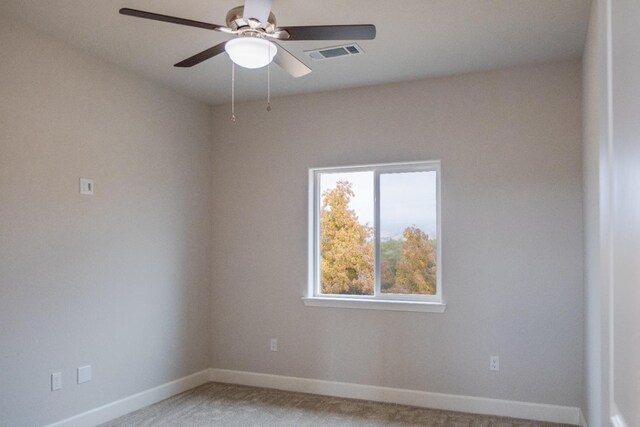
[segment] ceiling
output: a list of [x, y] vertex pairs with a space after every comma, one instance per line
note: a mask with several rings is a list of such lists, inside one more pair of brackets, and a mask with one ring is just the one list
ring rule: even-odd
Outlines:
[[[584, 46], [590, 5], [587, 0], [273, 0], [273, 11], [280, 26], [339, 24], [374, 24], [377, 28], [376, 40], [358, 42], [366, 54], [320, 61], [312, 61], [302, 51], [344, 43], [339, 41], [315, 42], [281, 42], [286, 48], [314, 70], [309, 75], [296, 79], [274, 65], [271, 70], [271, 96], [279, 96], [419, 79], [531, 64], [581, 58]], [[0, 0], [0, 16], [19, 21], [52, 37], [82, 49], [192, 97], [213, 104], [229, 103], [231, 96], [231, 63], [226, 55], [220, 55], [192, 68], [174, 68], [173, 64], [228, 39], [224, 33], [119, 15], [119, 8], [126, 7], [224, 25], [227, 11], [241, 4], [239, 0]], [[238, 100], [266, 98], [266, 69], [242, 70], [236, 72], [236, 96]]]

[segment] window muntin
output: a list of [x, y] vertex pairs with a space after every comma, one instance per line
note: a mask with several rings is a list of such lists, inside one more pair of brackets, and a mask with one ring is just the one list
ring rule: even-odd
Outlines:
[[439, 161], [310, 169], [310, 256], [309, 295], [315, 297], [324, 297], [441, 302], [440, 235], [439, 192], [440, 166]]

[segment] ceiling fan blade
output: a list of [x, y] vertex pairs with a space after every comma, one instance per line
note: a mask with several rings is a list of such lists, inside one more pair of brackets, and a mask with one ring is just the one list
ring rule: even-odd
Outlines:
[[225, 47], [226, 41], [219, 44], [199, 53], [176, 64], [173, 66], [184, 68], [191, 67], [211, 58], [225, 51]]
[[165, 22], [212, 30], [218, 30], [221, 28], [226, 28], [219, 25], [197, 21], [164, 15], [144, 11], [127, 8], [121, 8], [119, 13], [124, 15], [148, 19]]
[[272, 0], [245, 0], [244, 7], [243, 17], [246, 21], [251, 18], [259, 20], [263, 24], [267, 24], [269, 15], [271, 11], [272, 4]]
[[373, 40], [376, 35], [376, 26], [368, 24], [361, 25], [341, 25], [309, 26], [280, 27], [276, 30], [282, 31], [283, 30], [288, 32], [290, 36], [287, 40]]
[[278, 49], [277, 53], [274, 58], [274, 62], [294, 77], [301, 77], [310, 73], [312, 70], [303, 63], [292, 54], [279, 44], [274, 42], [273, 43], [277, 45]]

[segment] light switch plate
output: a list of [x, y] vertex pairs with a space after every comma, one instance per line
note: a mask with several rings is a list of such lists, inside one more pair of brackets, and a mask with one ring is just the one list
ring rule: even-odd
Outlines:
[[94, 183], [92, 179], [84, 178], [80, 178], [80, 194], [83, 195], [94, 195]]
[[86, 365], [88, 366], [79, 367], [77, 370], [77, 380], [78, 384], [80, 384], [88, 382], [92, 379], [92, 370], [91, 365]]

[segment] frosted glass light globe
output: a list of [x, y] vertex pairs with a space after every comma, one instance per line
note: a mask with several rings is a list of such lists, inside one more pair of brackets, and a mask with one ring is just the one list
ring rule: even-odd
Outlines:
[[228, 41], [225, 45], [225, 50], [233, 62], [238, 65], [245, 68], [254, 69], [264, 67], [272, 61], [277, 51], [276, 45], [269, 41], [261, 38], [253, 37], [239, 37]]

